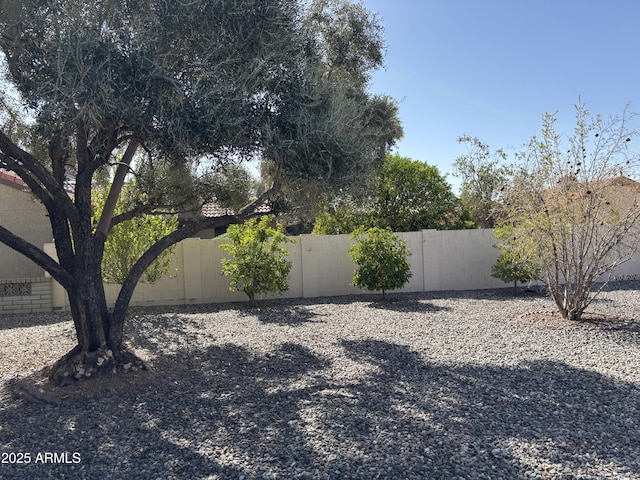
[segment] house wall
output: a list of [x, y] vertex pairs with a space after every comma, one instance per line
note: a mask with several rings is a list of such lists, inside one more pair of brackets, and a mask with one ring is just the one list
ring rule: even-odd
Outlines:
[[[46, 215], [45, 207], [29, 193], [10, 185], [0, 182], [0, 225], [29, 242], [40, 248], [45, 244], [52, 241], [52, 234], [49, 220]], [[30, 260], [6, 246], [0, 243], [0, 279], [33, 278], [44, 277], [44, 271]]]

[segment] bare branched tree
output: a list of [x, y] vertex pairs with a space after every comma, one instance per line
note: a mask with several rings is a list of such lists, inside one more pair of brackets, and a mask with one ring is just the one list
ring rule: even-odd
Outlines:
[[541, 134], [533, 138], [519, 156], [518, 170], [514, 177], [514, 183], [507, 193], [501, 219], [504, 224], [515, 226], [512, 248], [522, 245], [529, 257], [533, 248], [550, 293], [563, 317], [572, 320], [580, 320], [584, 311], [610, 279], [615, 268], [632, 257], [638, 250], [640, 243], [640, 186], [637, 182], [640, 164], [640, 155], [629, 148], [638, 132], [630, 128], [629, 122], [632, 117], [626, 109], [621, 116], [605, 120], [598, 116], [592, 117], [581, 102], [576, 105], [576, 122], [573, 134], [565, 140], [555, 130], [556, 114], [545, 114]]
[[462, 184], [460, 199], [462, 203], [471, 213], [476, 226], [480, 228], [493, 228], [495, 220], [493, 213], [494, 205], [499, 201], [501, 192], [510, 176], [510, 167], [504, 164], [507, 157], [503, 150], [497, 150], [492, 153], [488, 145], [482, 142], [478, 138], [465, 135], [458, 138], [458, 142], [466, 144], [468, 149], [467, 154], [458, 157], [453, 164], [454, 170], [454, 175], [461, 178]]

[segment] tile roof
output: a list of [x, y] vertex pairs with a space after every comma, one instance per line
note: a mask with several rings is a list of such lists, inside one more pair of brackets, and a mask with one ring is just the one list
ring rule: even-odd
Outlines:
[[25, 184], [14, 172], [3, 169], [0, 169], [0, 181], [8, 185], [13, 186], [16, 188], [22, 188], [26, 186]]
[[[0, 168], [0, 183], [20, 189], [28, 188], [26, 184], [15, 172], [8, 170]], [[67, 193], [72, 196], [74, 195], [75, 179], [68, 175], [64, 184], [64, 188]]]
[[[221, 206], [214, 202], [203, 205], [201, 212], [202, 216], [209, 218], [235, 214], [235, 211], [233, 209], [221, 207]], [[271, 209], [268, 203], [265, 202], [256, 209], [257, 214], [258, 213], [266, 214], [270, 213]]]

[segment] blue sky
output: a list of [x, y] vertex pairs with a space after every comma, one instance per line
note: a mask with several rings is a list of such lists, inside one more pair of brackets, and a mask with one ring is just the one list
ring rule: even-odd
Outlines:
[[621, 112], [628, 102], [632, 111], [640, 113], [640, 1], [628, 0], [363, 0], [364, 6], [381, 16], [387, 42], [386, 68], [373, 76], [371, 92], [391, 95], [398, 101], [405, 135], [398, 145], [396, 153], [437, 166], [457, 191], [460, 181], [451, 175], [452, 162], [467, 149], [456, 141], [461, 134], [473, 135], [488, 144], [492, 150], [520, 146], [540, 130], [543, 113], [558, 111], [558, 133], [571, 134], [574, 115], [573, 106], [580, 96], [590, 111], [607, 117]]

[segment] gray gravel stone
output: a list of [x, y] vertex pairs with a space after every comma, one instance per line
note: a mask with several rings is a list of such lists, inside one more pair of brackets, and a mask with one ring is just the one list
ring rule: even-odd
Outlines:
[[[254, 309], [242, 304], [132, 310], [127, 334], [134, 349], [149, 361], [158, 378], [130, 388], [107, 391], [88, 398], [69, 397], [60, 405], [42, 405], [12, 398], [9, 385], [55, 360], [73, 345], [73, 327], [66, 314], [0, 317], [0, 453], [7, 462], [0, 464], [0, 479], [26, 478], [111, 479], [440, 479], [640, 479], [640, 283], [613, 284], [590, 309], [611, 319], [609, 323], [568, 326], [539, 319], [554, 309], [550, 299], [532, 291], [513, 299], [510, 289], [466, 292], [441, 292], [390, 295], [391, 302], [378, 302], [378, 295], [262, 302]], [[35, 463], [36, 454], [69, 452], [70, 462]], [[17, 465], [12, 454], [31, 454], [31, 463]], [[80, 462], [73, 463], [73, 453], [79, 454]]]

